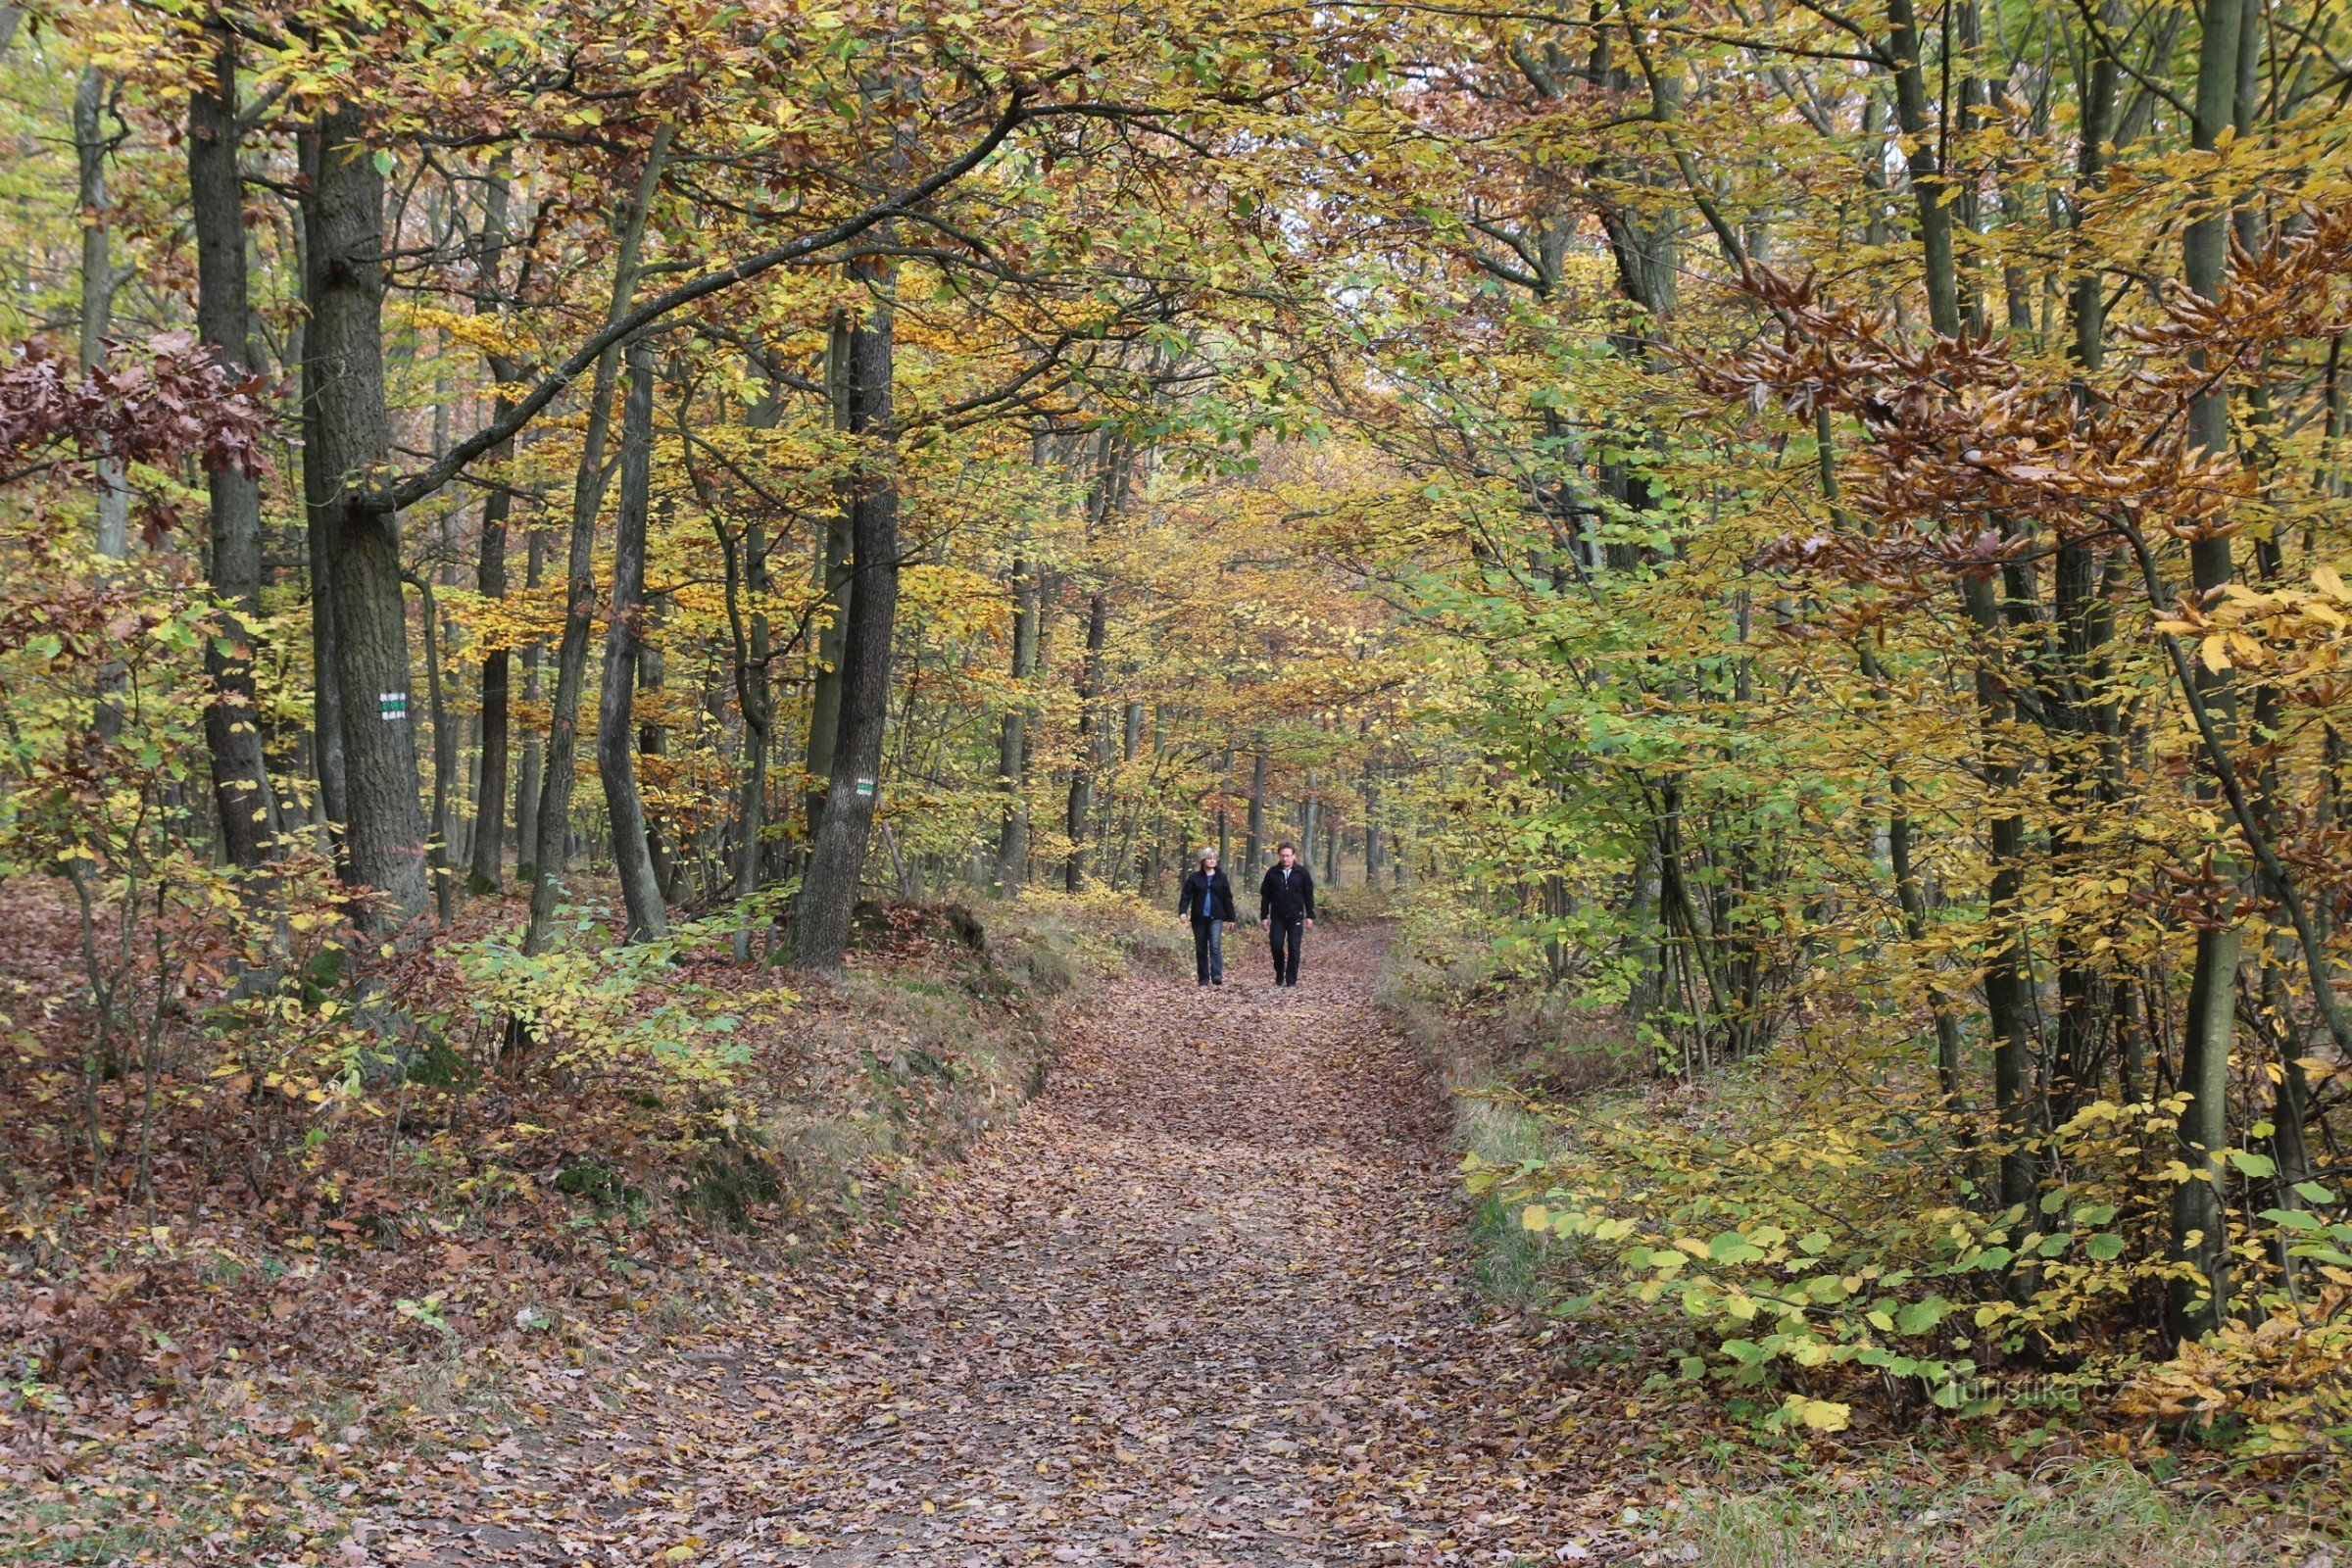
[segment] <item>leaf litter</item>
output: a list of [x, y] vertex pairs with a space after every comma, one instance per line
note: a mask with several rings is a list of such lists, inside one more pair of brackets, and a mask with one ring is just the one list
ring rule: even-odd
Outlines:
[[885, 1228], [768, 1287], [779, 1307], [617, 1348], [610, 1369], [534, 1377], [515, 1437], [456, 1457], [469, 1490], [414, 1492], [364, 1520], [344, 1549], [352, 1562], [775, 1563], [816, 1568], [890, 1562], [984, 1567], [1040, 1562], [1203, 1568], [1268, 1564], [1524, 1564], [1617, 1556], [1637, 1547], [1643, 1482], [1594, 1463], [1592, 1445], [1563, 1438], [1580, 1396], [1519, 1323], [1482, 1305], [1472, 1283], [1444, 1103], [1373, 1000], [1379, 940], [1354, 933], [1317, 941], [1298, 988], [1279, 991], [1249, 970], [1211, 992], [1152, 971], [1115, 981], [1071, 1016], [1055, 1075], [1042, 1097]]

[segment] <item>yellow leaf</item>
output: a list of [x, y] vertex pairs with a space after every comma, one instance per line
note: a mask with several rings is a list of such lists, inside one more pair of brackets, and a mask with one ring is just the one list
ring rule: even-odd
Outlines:
[[1850, 1426], [1850, 1407], [1843, 1402], [1807, 1399], [1799, 1415], [1805, 1426], [1814, 1430], [1826, 1432], [1843, 1431]]

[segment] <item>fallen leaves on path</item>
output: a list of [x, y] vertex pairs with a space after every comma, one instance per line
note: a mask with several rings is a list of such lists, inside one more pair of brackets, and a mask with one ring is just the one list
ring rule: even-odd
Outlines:
[[1444, 1106], [1372, 1000], [1378, 939], [1358, 935], [1315, 942], [1299, 988], [1279, 991], [1251, 972], [1219, 990], [1145, 973], [1116, 983], [1077, 1017], [1047, 1094], [923, 1199], [901, 1230], [874, 1233], [816, 1273], [771, 1282], [775, 1311], [658, 1346], [574, 1387], [514, 1391], [564, 1412], [522, 1442], [456, 1458], [474, 1478], [463, 1516], [378, 1513], [352, 1548], [379, 1560], [920, 1564], [1107, 1563], [1191, 1568], [1266, 1564], [1534, 1563], [1615, 1555], [1638, 1478], [1591, 1474], [1556, 1435], [1580, 1402], [1515, 1324], [1483, 1315], [1466, 1281]]

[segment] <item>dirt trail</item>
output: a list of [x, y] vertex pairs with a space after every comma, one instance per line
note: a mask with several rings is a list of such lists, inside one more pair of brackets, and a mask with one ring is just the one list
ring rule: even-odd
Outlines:
[[1442, 1105], [1372, 1002], [1378, 936], [1312, 937], [1298, 989], [1272, 988], [1263, 952], [1242, 929], [1222, 991], [1157, 975], [1123, 981], [1077, 1024], [1046, 1094], [926, 1197], [910, 1228], [863, 1248], [855, 1263], [808, 1279], [806, 1312], [655, 1355], [625, 1375], [614, 1410], [592, 1412], [547, 1450], [487, 1456], [469, 1520], [385, 1520], [368, 1547], [384, 1559], [985, 1565], [1048, 1561], [1169, 1566], [1550, 1562], [1616, 1555], [1616, 1498], [1556, 1457], [1556, 1427], [1577, 1402], [1507, 1327], [1483, 1324], [1464, 1279]]

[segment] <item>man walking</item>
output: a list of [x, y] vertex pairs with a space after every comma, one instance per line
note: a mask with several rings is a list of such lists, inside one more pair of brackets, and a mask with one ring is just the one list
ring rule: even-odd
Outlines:
[[1303, 930], [1314, 924], [1314, 888], [1310, 870], [1300, 862], [1295, 846], [1286, 842], [1278, 847], [1278, 863], [1267, 871], [1260, 889], [1260, 926], [1268, 932], [1277, 985], [1296, 986]]
[[1177, 913], [1191, 918], [1196, 950], [1198, 984], [1222, 986], [1222, 938], [1225, 927], [1238, 919], [1229, 878], [1220, 870], [1217, 851], [1203, 850], [1197, 870], [1184, 880]]

